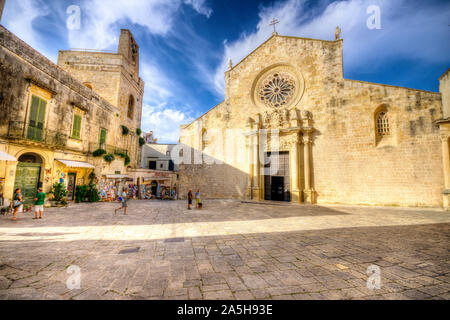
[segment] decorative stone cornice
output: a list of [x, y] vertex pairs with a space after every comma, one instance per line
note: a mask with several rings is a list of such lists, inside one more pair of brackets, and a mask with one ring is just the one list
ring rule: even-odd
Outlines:
[[448, 142], [448, 141], [450, 138], [450, 132], [448, 133], [442, 133], [440, 134], [440, 138], [442, 142]]

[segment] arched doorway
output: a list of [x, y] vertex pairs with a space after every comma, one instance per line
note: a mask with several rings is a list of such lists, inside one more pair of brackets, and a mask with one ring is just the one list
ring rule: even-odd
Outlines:
[[25, 153], [19, 157], [17, 166], [16, 171], [14, 191], [17, 187], [21, 189], [24, 201], [24, 203], [32, 203], [37, 191], [37, 188], [40, 187], [41, 183], [40, 179], [41, 175], [42, 163], [43, 163], [42, 158], [38, 155], [34, 153]]
[[157, 181], [153, 180], [151, 183], [151, 194], [155, 196], [157, 195], [158, 184]]

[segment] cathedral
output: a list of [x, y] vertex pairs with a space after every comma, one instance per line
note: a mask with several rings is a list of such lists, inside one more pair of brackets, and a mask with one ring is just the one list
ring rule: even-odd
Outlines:
[[230, 63], [225, 75], [225, 100], [191, 123], [181, 126], [179, 183], [181, 196], [185, 196], [189, 189], [200, 189], [203, 198], [232, 198], [261, 201], [268, 200], [311, 204], [332, 203], [366, 205], [430, 207], [449, 207], [450, 179], [449, 141], [450, 131], [449, 70], [440, 79], [440, 93], [374, 83], [344, 79], [343, 42], [337, 27], [335, 40], [330, 41], [278, 35], [275, 31], [272, 36], [236, 65]]

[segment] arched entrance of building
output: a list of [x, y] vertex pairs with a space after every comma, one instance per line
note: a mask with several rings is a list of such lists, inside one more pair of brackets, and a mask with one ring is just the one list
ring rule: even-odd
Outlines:
[[25, 153], [18, 158], [18, 164], [16, 169], [15, 184], [14, 189], [19, 188], [21, 189], [22, 195], [25, 203], [31, 203], [36, 195], [37, 190], [41, 185], [41, 173], [43, 161], [41, 157], [34, 153]]
[[157, 181], [153, 180], [151, 183], [151, 194], [155, 196], [157, 195], [158, 184]]

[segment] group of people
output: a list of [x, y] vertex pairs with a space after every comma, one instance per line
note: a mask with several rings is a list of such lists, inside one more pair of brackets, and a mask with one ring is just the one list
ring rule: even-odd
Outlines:
[[[44, 204], [46, 196], [47, 195], [43, 192], [42, 188], [39, 188], [36, 195], [34, 199], [34, 203], [35, 217], [32, 219], [41, 219], [43, 218], [44, 208]], [[20, 187], [15, 190], [13, 201], [11, 205], [12, 205], [13, 212], [13, 216], [12, 220], [17, 222], [17, 215], [19, 212], [23, 212], [23, 198]]]
[[190, 189], [187, 196], [188, 200], [188, 210], [191, 210], [191, 208], [194, 197], [195, 196], [196, 209], [200, 209], [202, 208], [202, 204], [200, 196], [200, 190], [198, 189], [194, 196], [193, 192], [192, 194], [192, 189]]
[[[42, 219], [44, 211], [44, 204], [46, 195], [40, 187], [34, 199], [34, 205], [35, 217], [32, 219]], [[17, 222], [17, 214], [23, 211], [23, 198], [20, 187], [15, 190], [13, 201], [12, 204], [13, 212], [13, 216], [12, 220]], [[200, 196], [200, 192], [199, 188], [194, 195], [191, 188], [188, 193], [188, 209], [190, 210], [195, 197], [195, 205], [196, 209], [202, 209], [202, 204]], [[128, 195], [128, 189], [124, 188], [122, 193], [119, 199], [121, 206], [113, 211], [116, 213], [120, 210], [124, 209], [124, 214], [127, 215], [127, 209], [128, 207], [127, 202], [129, 198]]]

